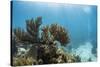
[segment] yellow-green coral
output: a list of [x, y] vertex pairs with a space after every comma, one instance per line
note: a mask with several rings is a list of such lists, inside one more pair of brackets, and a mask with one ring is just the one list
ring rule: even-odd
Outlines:
[[31, 57], [16, 57], [18, 58], [14, 57], [13, 58], [13, 66], [19, 66], [30, 65], [37, 64], [37, 61]]

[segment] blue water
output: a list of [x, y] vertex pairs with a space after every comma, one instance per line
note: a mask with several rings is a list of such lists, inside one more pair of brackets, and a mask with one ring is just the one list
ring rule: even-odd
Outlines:
[[[94, 5], [82, 5], [66, 4], [51, 3], [41, 2], [30, 2], [18, 1], [14, 1], [13, 4], [13, 12], [12, 16], [13, 20], [12, 23], [13, 21], [13, 28], [21, 27], [21, 28], [25, 29], [26, 25], [25, 20], [38, 17], [38, 16], [42, 16], [42, 26], [49, 25], [53, 23], [56, 23], [62, 26], [68, 30], [70, 38], [70, 42], [68, 46], [65, 47], [66, 51], [68, 48], [68, 50], [74, 52], [75, 50], [78, 55], [77, 50], [80, 50], [77, 48], [85, 49], [84, 47], [88, 47], [87, 48], [85, 51], [90, 51], [91, 55], [90, 53], [89, 57], [95, 56], [94, 55], [98, 52], [96, 51], [97, 47], [97, 7]], [[84, 50], [83, 49], [80, 53], [84, 52]], [[86, 56], [88, 56], [87, 54]], [[89, 48], [90, 47], [92, 48]], [[83, 54], [84, 56], [84, 53]]]

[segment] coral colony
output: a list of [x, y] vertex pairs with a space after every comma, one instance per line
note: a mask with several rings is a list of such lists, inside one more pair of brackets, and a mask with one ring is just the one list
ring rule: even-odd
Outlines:
[[[52, 24], [49, 26], [45, 26], [41, 29], [39, 28], [42, 23], [42, 17], [38, 17], [34, 20], [35, 19], [27, 20], [26, 21], [26, 31], [19, 29], [21, 28], [14, 29], [14, 32], [12, 32], [12, 56], [13, 54], [12, 62], [13, 60], [12, 65], [14, 66], [27, 65], [31, 65], [46, 64], [64, 63], [80, 62], [80, 58], [77, 56], [72, 55], [63, 51], [63, 49], [57, 47], [57, 42], [60, 42], [61, 46], [66, 46], [70, 41], [68, 34], [68, 31], [62, 27], [57, 24]], [[42, 37], [39, 37], [39, 31], [40, 30], [43, 32], [40, 35]], [[21, 48], [22, 47], [24, 48]]]
[[[22, 30], [21, 28], [17, 28], [12, 31], [12, 65], [15, 66], [32, 65], [36, 65], [49, 64], [66, 63], [80, 62], [81, 61], [80, 57], [75, 55], [68, 52], [66, 52], [61, 48], [57, 47], [57, 46], [59, 42], [61, 46], [65, 47], [70, 41], [70, 39], [68, 35], [68, 31], [64, 28], [61, 26], [57, 24], [53, 24], [46, 26], [44, 26], [40, 28], [40, 27], [42, 23], [42, 17], [38, 17], [35, 19], [26, 20], [26, 30]], [[41, 34], [40, 32], [41, 30]], [[91, 60], [90, 58], [89, 60]]]
[[11, 65], [14, 66], [19, 66], [36, 65], [40, 65], [53, 64], [72, 63], [90, 62], [96, 62], [97, 60], [97, 6], [95, 5], [79, 5], [59, 3], [55, 3], [39, 2], [35, 2], [27, 1], [29, 2], [17, 1], [12, 1], [11, 4], [11, 19], [12, 23], [11, 32]]

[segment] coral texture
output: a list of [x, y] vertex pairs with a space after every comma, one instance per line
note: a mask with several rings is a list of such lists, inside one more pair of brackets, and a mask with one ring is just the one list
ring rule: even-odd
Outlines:
[[[45, 26], [41, 28], [40, 27], [42, 23], [42, 17], [38, 17], [35, 19], [26, 20], [26, 30], [20, 29], [22, 28], [17, 28], [12, 31], [13, 32], [13, 36], [11, 37], [14, 37], [12, 41], [17, 43], [11, 43], [17, 48], [15, 49], [17, 50], [13, 51], [12, 65], [15, 66], [30, 65], [46, 64], [64, 63], [66, 63], [79, 62], [80, 60], [81, 59], [77, 56], [75, 56], [67, 52], [63, 52], [65, 51], [63, 50], [62, 49], [57, 47], [57, 42], [59, 42], [63, 47], [67, 45], [70, 41], [68, 34], [68, 31], [64, 28], [61, 26], [57, 24], [53, 24], [46, 26]], [[12, 47], [12, 50], [14, 50], [15, 48]], [[40, 34], [39, 31], [42, 31]], [[25, 49], [22, 49], [23, 47]], [[20, 48], [21, 46], [22, 48]], [[42, 37], [39, 37], [40, 36]]]

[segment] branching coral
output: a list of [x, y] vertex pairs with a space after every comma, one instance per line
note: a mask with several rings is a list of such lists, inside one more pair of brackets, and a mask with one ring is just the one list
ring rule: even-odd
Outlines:
[[26, 21], [26, 28], [28, 33], [32, 36], [35, 41], [38, 41], [39, 40], [38, 36], [39, 32], [39, 26], [41, 25], [42, 21], [42, 17], [38, 17], [34, 20], [35, 19], [27, 20]]
[[16, 38], [15, 37], [16, 41], [21, 42], [33, 42], [33, 38], [32, 37], [28, 35], [29, 34], [25, 32], [19, 28], [15, 29], [14, 30], [14, 31]]
[[56, 24], [51, 24], [50, 28], [49, 29], [51, 34], [54, 36], [55, 40], [56, 40], [60, 41], [61, 45], [65, 45], [69, 43], [69, 40], [68, 31], [66, 31], [63, 27], [59, 26]]
[[45, 27], [43, 27], [42, 30], [41, 37], [42, 35], [41, 40], [44, 42], [49, 43], [49, 27], [47, 26]]
[[62, 27], [56, 24], [51, 24], [50, 28], [49, 26], [44, 27], [42, 30], [43, 31], [42, 36], [43, 40], [47, 42], [53, 42], [55, 40], [59, 41], [61, 44], [62, 45], [64, 46], [68, 44], [70, 40], [68, 35], [68, 31], [66, 30]]
[[21, 28], [14, 29], [14, 32], [18, 41], [24, 42], [35, 43], [33, 42], [38, 42], [39, 38], [38, 36], [39, 30], [39, 26], [40, 26], [42, 22], [42, 18], [41, 17], [37, 17], [34, 21], [34, 19], [28, 20], [26, 20], [26, 27], [27, 31], [25, 32], [26, 31], [19, 29]]
[[[39, 28], [42, 23], [42, 17], [38, 17], [34, 20], [35, 19], [27, 20], [26, 21], [26, 31], [22, 30], [21, 29], [21, 28], [14, 29], [15, 38], [16, 42], [25, 43], [32, 44], [31, 48], [29, 48], [29, 52], [28, 50], [27, 54], [24, 55], [24, 59], [23, 57], [17, 57], [17, 60], [14, 59], [16, 58], [14, 55], [13, 64], [14, 65], [25, 65], [40, 64], [44, 64], [59, 63], [65, 63], [74, 62], [76, 61], [75, 57], [67, 54], [62, 50], [59, 50], [57, 47], [57, 43], [55, 43], [55, 41], [59, 41], [63, 47], [64, 46], [66, 45], [70, 42], [69, 41], [68, 31], [61, 26], [60, 26], [56, 24], [51, 24], [50, 26], [46, 26], [41, 29], [39, 29]], [[39, 30], [43, 31], [41, 33], [41, 37], [39, 37]]]

